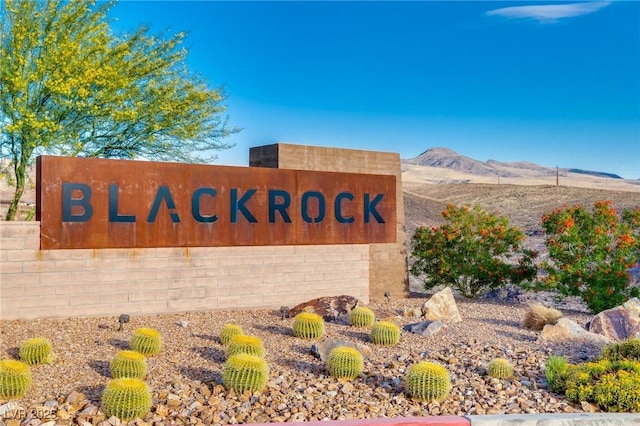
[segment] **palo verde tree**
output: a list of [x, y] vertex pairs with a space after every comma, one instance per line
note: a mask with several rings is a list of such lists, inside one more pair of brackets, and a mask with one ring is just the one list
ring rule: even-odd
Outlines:
[[212, 152], [231, 147], [221, 140], [238, 129], [231, 127], [223, 116], [225, 95], [221, 88], [209, 89], [203, 79], [190, 72], [185, 65], [186, 51], [181, 45], [185, 36], [181, 33], [165, 39], [149, 35], [146, 27], [125, 35], [114, 35], [108, 26], [107, 15], [113, 3], [100, 3], [84, 0], [4, 0], [0, 6], [0, 156], [8, 166], [16, 190], [5, 219], [14, 220], [25, 185], [25, 170], [35, 154], [44, 153], [88, 157], [131, 158], [138, 157], [160, 160], [203, 162], [216, 158]]

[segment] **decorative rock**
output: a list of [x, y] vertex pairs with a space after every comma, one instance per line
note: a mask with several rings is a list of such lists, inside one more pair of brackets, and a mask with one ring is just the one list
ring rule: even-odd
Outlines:
[[311, 348], [311, 352], [322, 361], [327, 362], [330, 351], [333, 349], [340, 346], [344, 346], [354, 348], [358, 350], [364, 357], [369, 357], [371, 354], [371, 350], [368, 346], [361, 344], [343, 340], [330, 338], [327, 338], [317, 343], [314, 343]]
[[439, 321], [425, 321], [416, 323], [408, 324], [403, 327], [404, 330], [427, 337], [434, 335], [442, 330], [446, 330], [446, 325]]
[[402, 316], [407, 317], [421, 317], [422, 315], [422, 309], [420, 308], [410, 308], [404, 307], [406, 308], [403, 308]]
[[12, 416], [12, 414], [16, 412], [20, 409], [20, 405], [18, 403], [14, 402], [9, 402], [0, 406], [0, 418], [6, 418]]
[[624, 340], [633, 337], [640, 337], [640, 300], [637, 298], [632, 298], [620, 306], [601, 312], [589, 323], [589, 332], [597, 333], [615, 341]]
[[445, 322], [450, 322], [454, 323], [461, 322], [462, 320], [450, 287], [447, 287], [442, 290], [434, 294], [422, 307], [422, 312], [426, 320], [435, 320]]
[[86, 400], [86, 396], [82, 393], [75, 391], [73, 391], [67, 396], [66, 403], [73, 404]]
[[611, 339], [599, 334], [589, 332], [573, 321], [567, 318], [562, 318], [554, 325], [545, 325], [538, 339], [539, 342], [546, 342], [565, 343], [569, 342], [584, 343], [589, 343], [599, 345], [605, 345], [611, 343]]
[[312, 312], [322, 316], [325, 321], [334, 321], [338, 318], [347, 314], [361, 302], [355, 297], [344, 295], [340, 296], [328, 297], [323, 297], [304, 302], [294, 307], [287, 313], [287, 317], [292, 318], [301, 312]]

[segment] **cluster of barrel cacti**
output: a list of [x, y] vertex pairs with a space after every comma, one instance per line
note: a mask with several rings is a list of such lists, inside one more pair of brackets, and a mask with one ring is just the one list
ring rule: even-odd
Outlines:
[[266, 386], [269, 375], [269, 369], [268, 365], [264, 359], [264, 348], [262, 340], [258, 336], [245, 335], [241, 327], [235, 324], [226, 324], [220, 332], [220, 339], [221, 343], [227, 346], [227, 360], [224, 365], [223, 370], [223, 385], [228, 389], [233, 390], [238, 393], [246, 391], [254, 392], [262, 390]]
[[28, 338], [22, 342], [19, 349], [19, 360], [8, 359], [0, 360], [0, 399], [18, 398], [23, 396], [28, 390], [31, 384], [32, 376], [30, 366], [34, 366], [40, 364], [51, 364], [55, 358], [51, 343], [49, 340], [43, 337]]
[[301, 312], [294, 317], [293, 326], [292, 325], [294, 337], [311, 340], [320, 338], [325, 333], [325, 326], [323, 317], [315, 313], [307, 312]]

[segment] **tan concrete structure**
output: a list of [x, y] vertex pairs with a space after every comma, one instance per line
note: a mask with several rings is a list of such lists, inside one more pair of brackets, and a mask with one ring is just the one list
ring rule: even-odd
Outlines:
[[124, 312], [135, 315], [206, 310], [254, 308], [278, 308], [283, 305], [292, 306], [316, 297], [347, 294], [368, 303], [369, 267], [369, 246], [365, 244], [350, 245], [222, 247], [123, 249], [77, 249], [39, 250], [40, 222], [0, 222], [0, 320], [73, 317], [84, 316], [114, 316]]
[[383, 297], [387, 291], [393, 297], [407, 297], [409, 293], [406, 251], [405, 247], [404, 214], [400, 158], [398, 153], [392, 153], [332, 148], [279, 143], [250, 149], [250, 166], [257, 167], [355, 173], [396, 175], [397, 232], [397, 242], [393, 244], [371, 244], [369, 252], [369, 296], [373, 298]]

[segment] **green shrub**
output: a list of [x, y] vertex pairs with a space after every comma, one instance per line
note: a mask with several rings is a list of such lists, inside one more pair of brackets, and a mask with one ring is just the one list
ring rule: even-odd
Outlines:
[[511, 363], [507, 360], [503, 358], [495, 358], [490, 361], [487, 367], [487, 374], [491, 377], [499, 379], [507, 379], [513, 377], [513, 367]]
[[0, 360], [0, 399], [18, 398], [23, 396], [30, 386], [32, 378], [29, 365], [20, 361], [7, 359], [5, 360]]
[[102, 396], [102, 407], [107, 417], [114, 416], [124, 421], [128, 421], [137, 417], [142, 417], [148, 413], [152, 404], [152, 396], [148, 387], [142, 380], [133, 378], [121, 378], [110, 381], [107, 385]]
[[612, 361], [617, 361], [626, 359], [629, 360], [640, 361], [640, 338], [630, 338], [623, 341], [610, 344], [603, 348], [600, 358]]
[[353, 379], [357, 377], [362, 373], [364, 366], [364, 362], [362, 354], [356, 348], [341, 346], [343, 347], [336, 347], [330, 351], [328, 361], [328, 370], [330, 375], [336, 378]]
[[235, 335], [231, 340], [227, 347], [227, 353], [229, 357], [243, 353], [253, 355], [259, 357], [264, 357], [264, 351], [263, 342], [257, 336], [245, 335]]
[[241, 353], [229, 357], [224, 365], [223, 372], [223, 383], [226, 389], [232, 389], [237, 393], [241, 393], [247, 390], [254, 392], [262, 390], [266, 386], [269, 375], [269, 368], [266, 362], [262, 358], [245, 353]]
[[294, 317], [293, 326], [293, 333], [295, 337], [306, 339], [318, 339], [323, 335], [325, 330], [324, 319], [318, 314], [307, 312], [301, 312]]
[[225, 324], [222, 328], [220, 332], [220, 340], [223, 345], [226, 346], [230, 343], [231, 339], [235, 336], [245, 334], [241, 326], [234, 324]]
[[596, 313], [618, 306], [628, 299], [639, 295], [638, 289], [630, 284], [629, 269], [637, 263], [640, 256], [640, 225], [633, 214], [625, 211], [621, 220], [609, 201], [598, 201], [591, 213], [581, 206], [558, 209], [542, 217], [542, 225], [547, 235], [545, 243], [549, 251], [549, 261], [543, 262], [541, 266], [547, 274], [538, 284], [539, 289], [556, 290], [562, 294], [581, 297], [592, 312]]
[[395, 324], [391, 322], [387, 321], [378, 321], [372, 327], [370, 336], [371, 342], [377, 345], [390, 346], [396, 345], [400, 339], [400, 331], [399, 327]]
[[162, 341], [160, 333], [157, 330], [149, 328], [139, 328], [134, 333], [131, 339], [130, 345], [132, 350], [136, 351], [146, 356], [152, 356], [156, 355], [160, 352], [162, 345]]
[[431, 362], [423, 361], [409, 367], [406, 375], [405, 384], [406, 390], [409, 395], [420, 400], [429, 402], [434, 401], [441, 401], [447, 397], [450, 391], [451, 385], [449, 373], [443, 366]]
[[369, 308], [365, 307], [356, 307], [351, 311], [350, 316], [350, 321], [353, 326], [358, 327], [368, 327], [372, 326], [375, 321], [375, 315], [373, 311]]
[[136, 351], [124, 350], [118, 352], [111, 361], [110, 366], [111, 377], [115, 379], [122, 378], [134, 378], [143, 379], [147, 371], [147, 364], [145, 356]]
[[43, 364], [41, 363], [49, 364], [54, 361], [55, 356], [52, 350], [51, 342], [48, 339], [41, 337], [31, 338], [24, 341], [21, 345], [19, 351], [19, 356], [22, 361], [30, 365]]
[[537, 272], [534, 262], [537, 253], [523, 248], [525, 234], [518, 229], [509, 225], [508, 218], [489, 213], [478, 207], [448, 205], [442, 214], [446, 223], [439, 227], [421, 227], [416, 230], [412, 238], [412, 264], [411, 273], [424, 281], [424, 288], [428, 290], [441, 285], [450, 286], [466, 297], [475, 298], [487, 291], [503, 286], [509, 282], [516, 284], [535, 278]]
[[550, 388], [553, 392], [564, 394], [566, 390], [566, 380], [569, 370], [570, 365], [565, 357], [552, 355], [546, 360], [544, 372]]

